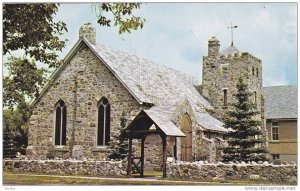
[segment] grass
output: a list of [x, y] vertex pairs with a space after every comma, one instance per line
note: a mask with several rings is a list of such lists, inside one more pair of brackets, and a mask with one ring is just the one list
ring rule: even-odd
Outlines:
[[[176, 181], [165, 179], [138, 179], [139, 176], [137, 174], [136, 178], [108, 178], [86, 177], [72, 176], [72, 177], [48, 175], [28, 174], [18, 174], [7, 172], [3, 172], [3, 185], [64, 185], [209, 185], [213, 186], [222, 185], [277, 185], [281, 183], [275, 183], [265, 181], [261, 181], [247, 180], [249, 181], [242, 180], [228, 181], [228, 180], [221, 182], [214, 181], [206, 182], [184, 181]], [[161, 178], [162, 173], [153, 171], [145, 171], [145, 177], [161, 176]]]
[[[163, 176], [163, 172], [161, 171], [144, 171], [144, 176], [145, 178], [150, 177], [162, 177]], [[131, 176], [136, 177], [140, 177], [140, 175], [138, 174], [134, 174]]]
[[[86, 178], [78, 177], [66, 178], [62, 176], [56, 177], [49, 175], [37, 176], [30, 174], [23, 175], [21, 174], [4, 173], [3, 176], [3, 185], [189, 185], [185, 182], [170, 182], [155, 180], [148, 181], [146, 180], [138, 180], [130, 179], [126, 180], [126, 178], [121, 180], [119, 179], [112, 178], [102, 179], [90, 179], [90, 177], [84, 177]], [[194, 185], [200, 185], [200, 183], [194, 183], [192, 182], [189, 184]]]

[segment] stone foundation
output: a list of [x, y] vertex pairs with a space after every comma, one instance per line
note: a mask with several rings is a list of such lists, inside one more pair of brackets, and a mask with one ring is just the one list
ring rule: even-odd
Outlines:
[[244, 164], [246, 163], [238, 164], [226, 164], [222, 163], [214, 164], [209, 163], [205, 164], [201, 160], [200, 162], [188, 163], [169, 163], [167, 166], [167, 178], [190, 180], [204, 181], [219, 180], [217, 181], [226, 180], [249, 180], [253, 179], [258, 180], [263, 180], [286, 183], [290, 183], [297, 184], [297, 167], [295, 164], [279, 165], [275, 165], [267, 163], [261, 164]]
[[119, 177], [126, 176], [127, 163], [120, 161], [90, 161], [56, 160], [3, 160], [3, 171], [22, 172], [29, 172], [49, 174], [54, 174], [58, 175], [61, 174], [66, 175], [87, 175], [97, 177]]

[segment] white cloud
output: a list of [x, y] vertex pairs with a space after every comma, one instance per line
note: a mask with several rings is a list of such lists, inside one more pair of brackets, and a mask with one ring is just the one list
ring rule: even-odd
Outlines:
[[78, 38], [78, 31], [80, 26], [86, 22], [91, 22], [96, 28], [98, 42], [114, 48], [123, 50], [136, 55], [179, 70], [194, 76], [199, 80], [202, 74], [201, 69], [202, 61], [202, 57], [207, 54], [207, 45], [208, 39], [212, 36], [216, 36], [220, 41], [222, 50], [230, 45], [230, 30], [227, 29], [231, 22], [239, 27], [234, 31], [234, 44], [239, 50], [248, 52], [263, 60], [263, 71], [264, 85], [283, 84], [297, 83], [295, 75], [289, 75], [291, 70], [296, 70], [297, 66], [297, 3], [148, 3], [142, 5], [140, 10], [136, 13], [147, 19], [143, 30], [134, 31], [129, 35], [119, 35], [115, 27], [109, 28], [99, 26], [96, 22], [96, 18], [95, 13], [91, 11], [91, 6], [87, 4], [62, 4], [57, 17], [67, 23], [69, 32], [66, 36], [70, 41], [62, 54], [65, 55]]

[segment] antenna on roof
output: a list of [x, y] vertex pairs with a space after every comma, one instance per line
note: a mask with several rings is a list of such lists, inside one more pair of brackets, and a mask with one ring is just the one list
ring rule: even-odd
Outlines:
[[234, 27], [231, 21], [231, 26], [226, 28], [231, 29], [231, 46], [233, 46], [233, 30], [234, 28], [238, 28], [239, 27], [235, 25]]

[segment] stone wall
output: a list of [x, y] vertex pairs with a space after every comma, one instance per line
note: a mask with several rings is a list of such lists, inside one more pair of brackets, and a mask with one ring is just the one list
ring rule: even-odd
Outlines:
[[266, 162], [262, 164], [257, 164], [253, 162], [249, 164], [244, 163], [234, 164], [225, 164], [220, 162], [216, 164], [202, 162], [186, 163], [169, 163], [167, 166], [167, 177], [172, 178], [178, 179], [193, 180], [203, 181], [216, 180], [220, 181], [225, 180], [250, 180], [248, 179], [264, 180], [280, 182], [285, 182], [296, 183], [297, 179], [297, 167], [295, 164], [277, 165], [270, 164]]
[[[215, 164], [198, 161], [200, 162], [188, 163], [189, 162], [171, 163], [167, 163], [167, 177], [173, 179], [205, 181], [210, 181], [217, 180], [215, 181], [236, 180], [264, 180], [282, 183], [290, 183], [297, 184], [297, 166], [293, 164], [275, 165], [267, 163], [259, 164], [254, 163], [248, 164], [244, 163], [234, 164], [227, 164], [221, 163]], [[94, 161], [60, 160], [3, 160], [3, 171], [20, 172], [30, 172], [47, 174], [66, 175], [85, 175], [97, 177], [119, 177], [126, 176], [127, 162], [123, 161]]]
[[[120, 119], [124, 111], [126, 119], [130, 119], [132, 111], [138, 111], [142, 108], [133, 97], [118, 80], [115, 76], [96, 56], [84, 43], [80, 48], [58, 76], [50, 82], [50, 86], [37, 102], [34, 104], [33, 114], [30, 119], [28, 144], [27, 153], [27, 158], [42, 159], [46, 159], [47, 153], [54, 151], [58, 157], [63, 158], [76, 157], [80, 159], [85, 158], [94, 158], [100, 160], [107, 158], [108, 146], [97, 146], [96, 142], [97, 138], [97, 104], [102, 97], [106, 97], [110, 104], [111, 110], [111, 119], [110, 123], [111, 133], [111, 139], [115, 131], [120, 124]], [[55, 116], [55, 105], [60, 99], [65, 102], [67, 109], [67, 133], [66, 131], [67, 142], [65, 146], [55, 146], [54, 142]], [[74, 144], [77, 153], [83, 153], [79, 156], [70, 156], [70, 153], [73, 149]], [[71, 135], [74, 131], [74, 136]]]
[[89, 175], [99, 177], [115, 177], [126, 176], [127, 163], [120, 161], [87, 161], [65, 160], [3, 160], [3, 170], [5, 171], [20, 172], [24, 173], [25, 172], [30, 172], [50, 174], [54, 174], [59, 175], [59, 174], [68, 175]]

